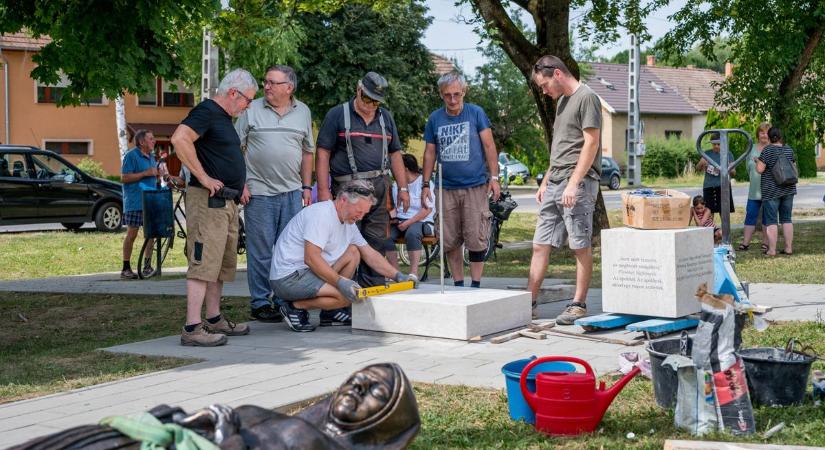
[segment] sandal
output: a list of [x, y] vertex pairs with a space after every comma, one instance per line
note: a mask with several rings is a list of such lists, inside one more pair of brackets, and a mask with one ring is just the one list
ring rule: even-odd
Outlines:
[[767, 252], [768, 248], [769, 249], [768, 245], [763, 243], [762, 245], [761, 243], [761, 248], [763, 253]]
[[742, 251], [748, 251], [749, 247], [749, 243], [748, 245], [744, 244], [740, 244], [737, 248], [737, 250]]

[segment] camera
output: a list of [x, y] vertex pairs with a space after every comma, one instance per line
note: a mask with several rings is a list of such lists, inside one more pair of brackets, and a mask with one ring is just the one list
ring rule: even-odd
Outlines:
[[224, 186], [216, 192], [215, 196], [220, 198], [232, 200], [237, 200], [240, 198], [240, 194], [239, 190], [234, 189]]

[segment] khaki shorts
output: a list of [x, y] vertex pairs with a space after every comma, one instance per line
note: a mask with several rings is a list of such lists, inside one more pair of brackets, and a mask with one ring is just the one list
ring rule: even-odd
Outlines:
[[237, 253], [239, 218], [239, 208], [233, 201], [227, 200], [224, 207], [216, 208], [208, 208], [209, 191], [205, 189], [191, 186], [187, 189], [185, 202], [186, 212], [187, 244], [189, 265], [187, 275], [187, 279], [195, 279], [209, 282], [222, 281], [234, 281], [237, 263]]
[[567, 180], [560, 183], [548, 182], [540, 208], [533, 240], [535, 244], [551, 245], [556, 248], [561, 247], [567, 239], [570, 250], [574, 250], [586, 248], [592, 246], [592, 228], [593, 214], [599, 187], [599, 181], [591, 178], [587, 178], [581, 182], [576, 192], [576, 204], [571, 208], [562, 206], [562, 194], [567, 185]]
[[[471, 188], [443, 190], [444, 201], [443, 208], [444, 215], [443, 228], [443, 236], [439, 239], [446, 253], [458, 248], [463, 244], [469, 251], [487, 251], [492, 213], [489, 208], [487, 184]], [[436, 208], [440, 201], [436, 198]], [[441, 219], [436, 215], [437, 222]], [[438, 224], [436, 230], [440, 229]]]

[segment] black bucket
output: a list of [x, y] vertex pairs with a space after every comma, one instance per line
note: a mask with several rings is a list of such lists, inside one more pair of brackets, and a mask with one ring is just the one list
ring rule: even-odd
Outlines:
[[[651, 341], [647, 348], [650, 358], [652, 377], [655, 399], [658, 405], [663, 408], [671, 408], [675, 407], [678, 385], [677, 372], [669, 367], [663, 367], [662, 364], [667, 356], [675, 354], [680, 354], [680, 337]], [[690, 357], [692, 348], [692, 338], [687, 338], [687, 352], [684, 356]]]
[[784, 349], [776, 348], [751, 348], [741, 350], [737, 353], [744, 360], [749, 391], [751, 398], [757, 404], [773, 406], [785, 406], [799, 404], [803, 402], [808, 383], [811, 367], [815, 357], [795, 352], [788, 352]]

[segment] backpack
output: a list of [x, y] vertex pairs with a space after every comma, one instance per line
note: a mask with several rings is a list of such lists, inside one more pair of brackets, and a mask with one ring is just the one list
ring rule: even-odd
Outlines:
[[795, 185], [798, 181], [798, 173], [795, 162], [788, 159], [784, 152], [784, 148], [780, 148], [781, 151], [778, 155], [775, 163], [771, 170], [776, 184], [781, 187], [786, 187]]

